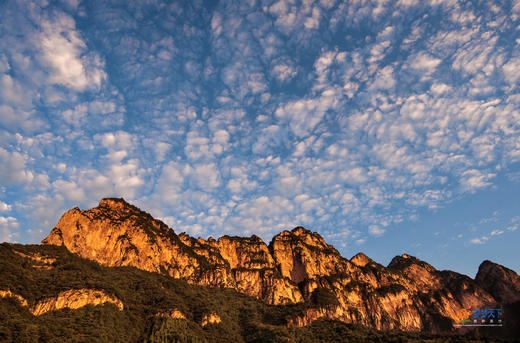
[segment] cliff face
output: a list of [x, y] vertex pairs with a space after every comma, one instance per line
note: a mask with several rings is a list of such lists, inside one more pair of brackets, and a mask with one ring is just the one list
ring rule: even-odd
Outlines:
[[[228, 287], [263, 300], [270, 304], [306, 303], [311, 306], [303, 312], [290, 318], [291, 325], [304, 325], [323, 317], [362, 324], [381, 329], [444, 331], [452, 328], [451, 323], [466, 318], [459, 318], [465, 309], [493, 306], [498, 298], [489, 293], [500, 292], [505, 287], [484, 288], [469, 277], [453, 272], [438, 271], [430, 265], [409, 255], [396, 256], [386, 268], [362, 254], [355, 255], [350, 261], [344, 258], [318, 234], [300, 227], [277, 234], [267, 246], [257, 235], [247, 238], [225, 236], [218, 239], [196, 239], [183, 233], [178, 235], [164, 224], [121, 199], [103, 199], [98, 207], [84, 211], [75, 208], [65, 213], [43, 244], [64, 245], [69, 251], [107, 266], [133, 266], [144, 270], [166, 274], [172, 277], [184, 279], [193, 284]], [[520, 293], [517, 287], [505, 300], [513, 299]], [[510, 270], [504, 278], [508, 280], [519, 276]], [[491, 272], [483, 273], [481, 278], [494, 277]]]
[[485, 260], [479, 267], [475, 280], [480, 286], [491, 294], [500, 302], [507, 303], [511, 303], [516, 301], [520, 301], [520, 276], [513, 271], [495, 263]]
[[17, 299], [22, 306], [29, 307], [29, 311], [36, 316], [44, 314], [51, 311], [54, 311], [66, 308], [73, 309], [77, 309], [89, 305], [95, 306], [110, 303], [115, 305], [120, 310], [124, 309], [123, 303], [115, 297], [109, 295], [105, 292], [101, 290], [87, 289], [73, 289], [64, 291], [53, 297], [40, 300], [30, 307], [27, 301], [23, 297], [8, 290], [0, 290], [0, 298], [12, 298]]

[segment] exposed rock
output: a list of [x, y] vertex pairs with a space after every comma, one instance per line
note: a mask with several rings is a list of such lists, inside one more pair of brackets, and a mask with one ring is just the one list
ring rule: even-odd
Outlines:
[[350, 262], [360, 267], [363, 267], [368, 264], [374, 261], [368, 257], [364, 254], [360, 252], [351, 258]]
[[9, 290], [0, 290], [0, 298], [13, 298], [19, 301], [19, 302], [22, 306], [27, 307], [28, 305], [27, 301], [21, 296], [15, 293], [11, 292], [11, 290], [7, 289]]
[[221, 322], [221, 320], [220, 316], [215, 313], [207, 313], [209, 314], [204, 314], [201, 321], [201, 326], [204, 327], [210, 324], [217, 324]]
[[325, 276], [345, 273], [351, 270], [351, 264], [348, 260], [344, 259], [334, 247], [327, 244], [321, 236], [302, 227], [297, 227], [291, 231], [284, 231], [274, 237], [269, 246], [272, 254], [283, 276], [288, 278], [292, 281], [297, 284], [307, 279], [313, 279], [319, 276]]
[[[304, 325], [323, 317], [362, 324], [380, 329], [426, 330], [435, 332], [452, 329], [451, 324], [470, 308], [479, 308], [496, 304], [497, 297], [487, 293], [502, 294], [501, 300], [510, 301], [519, 296], [518, 275], [507, 269], [484, 265], [479, 272], [480, 285], [468, 277], [454, 272], [438, 271], [432, 266], [410, 255], [396, 256], [386, 268], [360, 253], [349, 260], [344, 258], [318, 234], [301, 227], [282, 232], [274, 237], [268, 246], [257, 235], [246, 238], [226, 236], [216, 239], [193, 238], [184, 233], [178, 235], [163, 223], [121, 199], [103, 199], [98, 207], [84, 211], [76, 208], [66, 212], [42, 244], [63, 245], [70, 251], [107, 266], [132, 266], [149, 271], [162, 273], [175, 278], [182, 278], [194, 284], [233, 288], [243, 293], [261, 299], [270, 304], [284, 304], [304, 302], [310, 306], [301, 314], [289, 320], [290, 325]], [[483, 286], [485, 279], [498, 277], [501, 281], [487, 288]]]
[[65, 213], [47, 238], [43, 240], [42, 244], [65, 245], [68, 250], [107, 266], [133, 266], [148, 271], [164, 273], [176, 278], [182, 278], [193, 284], [229, 287], [274, 304], [303, 301], [297, 287], [279, 273], [265, 243], [259, 237], [243, 238], [224, 236], [219, 241], [196, 239], [184, 234], [177, 235], [161, 221], [156, 220], [146, 213], [120, 199], [103, 199], [98, 207], [85, 211], [75, 208]]
[[[42, 244], [65, 245], [69, 251], [76, 253], [85, 258], [95, 260], [106, 266], [132, 266], [149, 271], [165, 273], [175, 278], [182, 278], [194, 283], [228, 286], [232, 284], [229, 279], [229, 275], [221, 257], [215, 255], [213, 263], [203, 256], [198, 254], [181, 241], [175, 233], [162, 222], [151, 217], [148, 213], [144, 212], [120, 199], [102, 199], [98, 207], [85, 211], [75, 208], [65, 213]], [[201, 265], [214, 265], [211, 275], [205, 274]]]
[[[32, 306], [29, 309], [32, 314], [37, 316], [52, 311], [63, 309], [63, 308], [76, 309], [89, 305], [101, 305], [107, 303], [112, 303], [120, 310], [124, 309], [123, 303], [115, 297], [109, 295], [102, 290], [84, 289], [73, 289], [64, 291], [53, 297], [43, 299], [37, 302]], [[28, 302], [23, 297], [8, 290], [0, 290], [0, 297], [3, 298], [10, 297], [18, 300], [22, 306], [29, 307]]]
[[180, 311], [177, 309], [171, 309], [167, 310], [161, 311], [156, 314], [156, 316], [161, 317], [166, 317], [174, 319], [182, 319], [187, 320], [186, 316]]
[[43, 256], [39, 254], [35, 253], [31, 254], [27, 254], [14, 250], [12, 251], [17, 255], [35, 262], [36, 263], [31, 266], [34, 268], [40, 269], [44, 269], [48, 270], [53, 268], [53, 266], [56, 261], [56, 259], [51, 257]]
[[57, 296], [44, 299], [37, 302], [30, 310], [33, 315], [40, 315], [50, 311], [59, 310], [64, 308], [77, 309], [88, 305], [92, 305], [94, 306], [109, 303], [114, 304], [119, 310], [123, 310], [124, 307], [122, 302], [118, 299], [100, 290], [86, 289], [73, 289], [58, 293]]
[[511, 303], [516, 301], [520, 301], [520, 276], [512, 270], [490, 261], [486, 260], [479, 267], [475, 280], [481, 287], [487, 291], [500, 302], [507, 303]]

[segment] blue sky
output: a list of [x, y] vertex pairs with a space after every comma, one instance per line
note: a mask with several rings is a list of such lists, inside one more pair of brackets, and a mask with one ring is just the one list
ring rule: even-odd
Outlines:
[[440, 269], [452, 269], [473, 276], [481, 260], [491, 259], [519, 271], [520, 179], [520, 1], [389, 0], [371, 1], [180, 1], [169, 4], [157, 1], [0, 1], [0, 241], [36, 243], [50, 231], [64, 211], [77, 205], [83, 208], [94, 207], [103, 196], [123, 197], [164, 221], [178, 232], [185, 231], [195, 236], [258, 235], [267, 241], [279, 231], [301, 225], [320, 233], [348, 259], [360, 250], [385, 265], [393, 256], [406, 252], [424, 259]]

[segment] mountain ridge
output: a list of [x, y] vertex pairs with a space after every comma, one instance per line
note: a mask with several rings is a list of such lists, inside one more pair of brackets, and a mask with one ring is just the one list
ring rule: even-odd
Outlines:
[[[502, 302], [515, 300], [520, 290], [515, 288], [512, 293], [503, 298], [496, 294], [519, 276], [515, 273], [501, 279], [501, 284], [493, 289], [481, 284], [487, 280], [483, 276], [475, 280], [465, 275], [450, 271], [439, 271], [427, 263], [407, 254], [394, 257], [386, 268], [365, 255], [358, 254], [348, 260], [318, 234], [299, 226], [291, 230], [285, 230], [274, 236], [268, 245], [255, 234], [249, 237], [223, 236], [217, 239], [194, 238], [184, 233], [177, 234], [164, 223], [120, 198], [105, 198], [100, 201], [99, 206], [85, 211], [75, 207], [65, 213], [42, 244], [62, 245], [72, 252], [106, 266], [131, 266], [185, 280], [189, 283], [206, 286], [230, 288], [273, 305], [283, 305], [314, 302], [318, 309], [294, 316], [292, 322], [298, 325], [305, 325], [320, 318], [336, 319], [348, 323], [357, 323], [381, 329], [440, 332], [453, 329], [452, 324], [462, 319], [466, 309], [498, 306]], [[487, 274], [492, 275], [498, 267], [491, 265]]]

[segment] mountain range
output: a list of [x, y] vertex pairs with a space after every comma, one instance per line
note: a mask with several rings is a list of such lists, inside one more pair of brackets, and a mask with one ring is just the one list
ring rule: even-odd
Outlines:
[[[394, 257], [387, 267], [360, 253], [349, 259], [343, 257], [317, 233], [301, 227], [279, 233], [267, 244], [255, 235], [249, 237], [223, 236], [217, 239], [194, 238], [184, 233], [177, 234], [164, 223], [122, 199], [105, 198], [96, 207], [88, 210], [72, 209], [66, 212], [40, 245], [30, 246], [3, 244], [2, 275], [11, 275], [0, 281], [0, 297], [24, 313], [25, 318], [75, 310], [111, 307], [113, 311], [132, 311], [131, 288], [139, 288], [137, 284], [115, 286], [113, 282], [88, 283], [90, 274], [124, 270], [169, 280], [179, 287], [205, 293], [204, 298], [222, 299], [222, 295], [250, 302], [268, 317], [277, 318], [275, 323], [263, 317], [255, 325], [246, 326], [256, 335], [268, 326], [272, 332], [290, 330], [285, 333], [263, 336], [258, 341], [274, 341], [280, 337], [295, 341], [300, 330], [321, 330], [323, 326], [350, 330], [352, 325], [380, 332], [406, 332], [411, 334], [488, 336], [503, 339], [520, 337], [518, 327], [513, 319], [520, 309], [520, 277], [514, 271], [490, 261], [482, 261], [475, 279], [452, 271], [437, 270], [429, 264], [407, 254]], [[164, 322], [157, 324], [157, 318], [167, 318], [185, 331], [194, 329], [192, 336], [211, 341], [210, 328], [238, 326], [236, 330], [220, 330], [218, 341], [255, 341], [244, 332], [244, 319], [237, 308], [228, 311], [239, 314], [234, 317], [218, 306], [199, 305], [204, 311], [185, 305], [178, 297], [168, 298], [168, 287], [153, 288], [154, 295], [143, 295], [143, 300], [164, 291], [164, 304], [144, 306], [139, 316], [146, 318], [130, 341], [151, 340], [153, 332], [166, 331]], [[475, 309], [502, 309], [504, 318], [503, 326], [491, 328], [453, 327], [458, 323], [471, 317]], [[29, 281], [11, 274], [23, 274], [23, 270], [31, 270], [32, 280], [47, 274], [45, 281], [37, 281], [52, 291], [28, 290]], [[63, 271], [63, 259], [74, 259], [78, 265], [99, 266], [88, 272], [83, 269], [77, 276]], [[0, 329], [11, 338], [14, 323]], [[66, 283], [47, 284], [63, 277], [60, 273], [69, 275]], [[176, 298], [180, 305], [170, 304]], [[7, 266], [6, 260], [16, 261]]]

